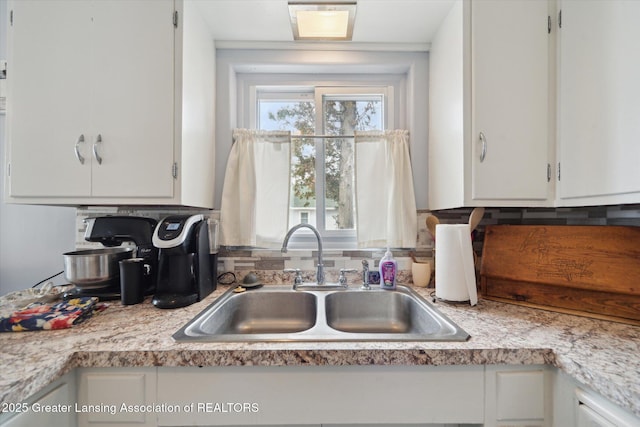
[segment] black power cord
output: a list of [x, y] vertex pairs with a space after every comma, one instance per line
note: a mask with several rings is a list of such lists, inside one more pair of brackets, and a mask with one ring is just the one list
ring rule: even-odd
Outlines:
[[60, 275], [60, 274], [64, 273], [64, 270], [63, 270], [39, 282], [32, 286], [32, 288], [34, 288], [47, 281], [55, 277]]

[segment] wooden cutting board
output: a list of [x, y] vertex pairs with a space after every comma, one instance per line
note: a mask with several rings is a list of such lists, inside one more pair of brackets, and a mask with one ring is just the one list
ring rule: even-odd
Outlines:
[[640, 227], [614, 226], [554, 226], [496, 225], [486, 227], [480, 273], [481, 294], [484, 298], [556, 311], [640, 325]]

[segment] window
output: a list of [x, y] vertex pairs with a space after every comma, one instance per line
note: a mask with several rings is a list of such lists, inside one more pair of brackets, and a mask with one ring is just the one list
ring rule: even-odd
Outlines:
[[[419, 209], [427, 209], [428, 155], [428, 145], [429, 55], [425, 49], [390, 51], [388, 45], [371, 46], [365, 50], [353, 49], [351, 45], [335, 45], [337, 49], [328, 50], [325, 44], [314, 44], [291, 46], [282, 49], [269, 47], [259, 43], [227, 43], [216, 41], [216, 107], [215, 206], [220, 205], [228, 157], [233, 144], [231, 136], [235, 128], [257, 129], [256, 100], [258, 89], [279, 89], [280, 93], [307, 91], [306, 99], [315, 100], [315, 88], [330, 87], [348, 88], [373, 87], [388, 89], [385, 98], [384, 129], [408, 129], [411, 136], [410, 146], [412, 159], [415, 188], [416, 204]], [[325, 247], [333, 249], [352, 249], [356, 248], [355, 239], [351, 245], [337, 245], [324, 238]], [[315, 249], [315, 241], [309, 239], [308, 249]], [[291, 248], [303, 248], [290, 241]], [[294, 234], [294, 239], [303, 233], [304, 229]], [[315, 215], [310, 215], [309, 222], [313, 223]]]
[[393, 89], [387, 86], [373, 87], [328, 87], [324, 86], [291, 88], [279, 86], [255, 86], [255, 128], [266, 130], [289, 130], [292, 134], [292, 149], [289, 228], [301, 222], [315, 225], [329, 246], [354, 247], [356, 226], [355, 215], [354, 149], [353, 136], [355, 130], [384, 130], [389, 116], [388, 100]]

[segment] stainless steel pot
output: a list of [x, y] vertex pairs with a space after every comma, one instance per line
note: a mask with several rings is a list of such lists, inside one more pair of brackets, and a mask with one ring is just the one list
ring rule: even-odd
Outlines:
[[65, 279], [78, 287], [88, 289], [95, 288], [99, 288], [119, 277], [119, 261], [133, 257], [133, 248], [106, 248], [104, 249], [95, 249], [70, 252], [63, 254], [64, 260], [64, 269]]

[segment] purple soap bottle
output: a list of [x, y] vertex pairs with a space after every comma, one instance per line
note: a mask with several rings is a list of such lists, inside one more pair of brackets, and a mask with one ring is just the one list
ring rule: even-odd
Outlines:
[[396, 288], [397, 262], [393, 259], [392, 254], [388, 247], [385, 254], [381, 260], [379, 265], [380, 279], [380, 285], [381, 289], [392, 290]]

